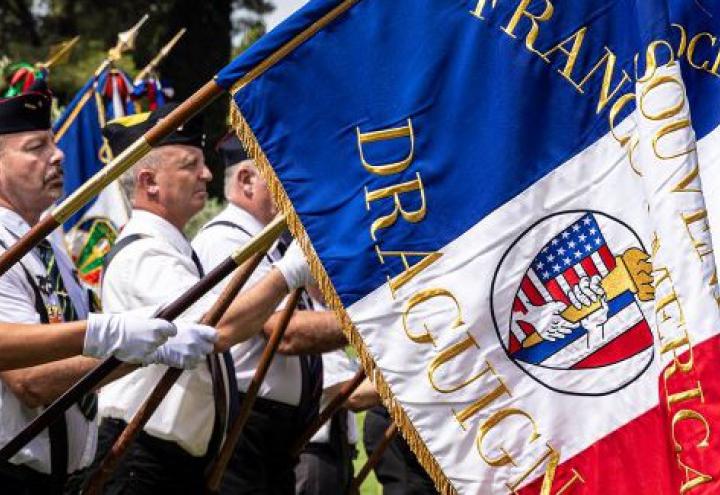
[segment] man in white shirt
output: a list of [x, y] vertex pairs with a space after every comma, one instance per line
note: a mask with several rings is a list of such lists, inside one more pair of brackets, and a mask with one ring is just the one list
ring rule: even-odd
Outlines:
[[[207, 197], [206, 186], [212, 176], [204, 163], [202, 125], [197, 117], [176, 130], [131, 169], [133, 212], [106, 261], [101, 293], [105, 310], [114, 312], [164, 304], [197, 282], [204, 271], [182, 230], [189, 219], [202, 208]], [[204, 364], [180, 377], [131, 447], [105, 487], [105, 494], [196, 494], [202, 492], [205, 468], [209, 457], [214, 455], [223, 436], [222, 424], [227, 425], [237, 401], [231, 358], [228, 353], [214, 357], [222, 373], [211, 376], [208, 366]], [[310, 282], [309, 271], [302, 256], [284, 260], [244, 296], [236, 298], [218, 325], [219, 341], [215, 349], [221, 351], [261, 330], [262, 324], [289, 291]], [[167, 368], [161, 366], [147, 366], [104, 388], [100, 398], [101, 426], [99, 456], [103, 455], [146, 399]], [[104, 132], [115, 155], [121, 152], [175, 107], [167, 105], [151, 113], [122, 118], [108, 124]], [[197, 321], [209, 307], [217, 294], [208, 294], [184, 314], [183, 318]], [[226, 259], [239, 245], [214, 247]], [[216, 402], [228, 404], [228, 408], [215, 408]]]
[[[34, 328], [15, 329], [1, 339], [6, 351], [23, 345], [17, 339], [17, 333], [35, 333], [0, 375], [0, 445], [6, 444], [47, 406], [96, 365], [99, 361], [85, 357], [65, 359], [81, 350], [86, 356], [103, 357], [110, 355], [135, 363], [160, 362], [177, 365], [177, 361], [168, 359], [168, 343], [155, 349], [177, 330], [171, 323], [128, 316], [107, 316], [90, 314], [87, 294], [77, 283], [71, 262], [59, 244], [44, 240], [0, 278], [0, 322], [30, 324]], [[26, 94], [0, 101], [0, 245], [4, 250], [37, 223], [41, 215], [62, 193], [62, 152], [55, 146], [50, 128], [50, 97], [44, 87]], [[68, 476], [86, 467], [94, 457], [97, 435], [95, 394], [88, 394], [51, 427], [30, 442], [7, 463], [0, 463], [0, 489], [3, 494], [61, 494]], [[64, 333], [72, 343], [68, 348], [48, 332]], [[206, 328], [209, 338], [215, 338], [213, 330]], [[201, 357], [197, 351], [185, 358]], [[38, 348], [50, 343], [54, 347]], [[193, 331], [205, 328], [195, 325]], [[78, 321], [88, 317], [88, 323]]]
[[[289, 452], [292, 443], [318, 409], [322, 380], [321, 363], [317, 354], [342, 347], [346, 342], [334, 314], [328, 311], [308, 311], [307, 298], [303, 309], [299, 308], [291, 319], [283, 340], [262, 384], [252, 412], [245, 427], [233, 457], [228, 466], [221, 490], [222, 494], [293, 494], [295, 485], [294, 465], [298, 462]], [[276, 213], [267, 185], [245, 153], [235, 135], [231, 132], [220, 144], [218, 149], [226, 165], [225, 195], [229, 206], [204, 226], [192, 242], [205, 270], [211, 270], [222, 261], [222, 253], [234, 246], [245, 244], [269, 222]], [[257, 335], [232, 348], [238, 388], [242, 395], [247, 389], [266, 344], [266, 338], [276, 326], [280, 313], [276, 313], [263, 326], [264, 335]], [[274, 262], [281, 258], [282, 242], [268, 253], [248, 282], [247, 288], [271, 271]], [[222, 291], [222, 285], [215, 290]]]

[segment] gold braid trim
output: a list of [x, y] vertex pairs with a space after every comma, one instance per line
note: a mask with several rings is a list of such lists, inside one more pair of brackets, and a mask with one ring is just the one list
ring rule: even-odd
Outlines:
[[424, 443], [395, 397], [367, 349], [359, 333], [348, 315], [308, 237], [304, 227], [291, 202], [282, 184], [262, 149], [252, 129], [233, 102], [230, 111], [231, 124], [249, 155], [255, 160], [259, 172], [266, 181], [276, 205], [285, 216], [289, 228], [308, 260], [311, 271], [327, 303], [336, 315], [347, 338], [357, 351], [364, 371], [374, 384], [393, 420], [422, 466], [427, 471], [442, 495], [458, 495], [456, 491], [435, 458]]
[[56, 144], [62, 138], [69, 128], [74, 122], [79, 114], [87, 103], [95, 91], [94, 85], [92, 85], [81, 98], [76, 106], [60, 128], [55, 134], [53, 139]]

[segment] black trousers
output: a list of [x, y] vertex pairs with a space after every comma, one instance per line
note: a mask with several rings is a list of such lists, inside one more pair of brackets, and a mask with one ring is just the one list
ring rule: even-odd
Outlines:
[[[375, 474], [382, 485], [384, 495], [433, 495], [437, 494], [434, 484], [429, 476], [419, 463], [407, 444], [400, 435], [396, 435], [383, 455], [375, 468]], [[364, 426], [364, 444], [369, 457], [381, 441], [385, 431], [391, 423], [388, 413], [383, 407], [379, 406], [367, 411]]]
[[23, 466], [8, 466], [0, 471], [0, 492], [4, 495], [63, 495], [65, 485], [64, 480], [59, 482], [48, 475], [43, 474]]
[[297, 457], [290, 456], [289, 449], [301, 432], [302, 425], [298, 412], [298, 408], [273, 401], [258, 398], [255, 403], [225, 474], [220, 491], [220, 495], [295, 495], [295, 479], [294, 468], [298, 461]]
[[58, 479], [46, 474], [41, 473], [25, 466], [18, 466], [3, 462], [0, 466], [0, 494], [5, 495], [76, 495], [80, 493], [81, 483], [87, 473], [87, 470], [80, 470], [66, 478]]
[[345, 495], [349, 488], [353, 473], [352, 458], [344, 459], [338, 456], [336, 452], [329, 444], [319, 443], [308, 444], [306, 449], [301, 453], [299, 464], [295, 467], [296, 481], [296, 495]]
[[[184, 495], [196, 495], [204, 493], [204, 472], [207, 462], [206, 457], [193, 457], [175, 443], [161, 440], [141, 432], [129, 448], [125, 456], [106, 484], [103, 491], [103, 495], [159, 495], [163, 494]], [[89, 471], [94, 471], [98, 464], [109, 450], [126, 425], [124, 421], [113, 419], [104, 419], [100, 426], [96, 462]]]
[[334, 495], [347, 493], [353, 476], [353, 461], [357, 452], [354, 445], [349, 444], [347, 422], [348, 414], [346, 409], [342, 409], [330, 420], [329, 439], [328, 443], [309, 443], [301, 454], [299, 464], [295, 467], [296, 481], [296, 495]]

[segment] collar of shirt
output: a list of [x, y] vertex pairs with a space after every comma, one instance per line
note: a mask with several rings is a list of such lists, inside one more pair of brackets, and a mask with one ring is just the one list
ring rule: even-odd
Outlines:
[[13, 234], [20, 236], [25, 235], [30, 229], [29, 224], [16, 212], [5, 207], [0, 207], [0, 222]]
[[[261, 222], [246, 210], [232, 203], [228, 203], [228, 206], [213, 220], [228, 220], [240, 226], [249, 233], [253, 237], [260, 233], [264, 229], [266, 225]], [[267, 251], [270, 261], [278, 261], [282, 256], [277, 249], [279, 238], [271, 246]]]
[[133, 209], [131, 215], [130, 219], [123, 230], [124, 236], [135, 234], [140, 234], [163, 240], [167, 242], [175, 249], [179, 252], [188, 257], [192, 257], [192, 248], [188, 240], [181, 231], [165, 219], [160, 216], [145, 210]]
[[244, 209], [232, 203], [228, 203], [228, 205], [223, 213], [227, 213], [227, 218], [230, 219], [247, 230], [253, 236], [262, 231], [265, 225]]

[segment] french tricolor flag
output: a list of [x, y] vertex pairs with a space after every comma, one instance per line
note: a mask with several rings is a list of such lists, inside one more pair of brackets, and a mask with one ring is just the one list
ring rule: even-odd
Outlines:
[[712, 245], [720, 230], [720, 13], [720, 0], [391, 0], [314, 0], [219, 73], [215, 81], [234, 92], [234, 126], [256, 161], [303, 249], [328, 305], [332, 307], [402, 433], [442, 494], [720, 494], [719, 288]]

